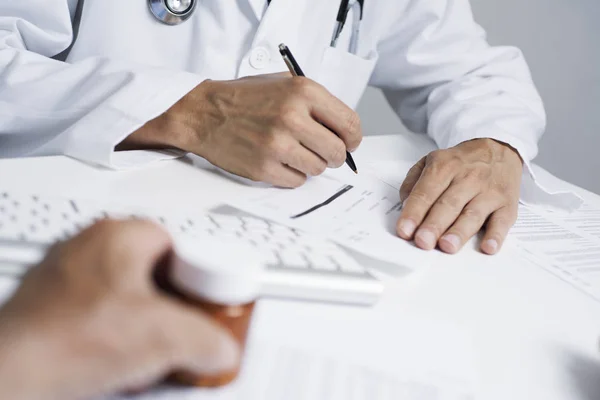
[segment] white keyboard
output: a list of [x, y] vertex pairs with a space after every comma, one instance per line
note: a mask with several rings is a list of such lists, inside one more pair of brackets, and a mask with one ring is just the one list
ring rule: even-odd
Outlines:
[[129, 212], [125, 207], [109, 210], [81, 200], [56, 198], [44, 196], [24, 195], [0, 191], [0, 266], [5, 265], [5, 270], [24, 272], [23, 266], [35, 264], [43, 257], [46, 248], [56, 241], [68, 239], [93, 222], [105, 218], [141, 218], [150, 219], [162, 225], [175, 237], [179, 235], [205, 236], [226, 241], [234, 246], [236, 242], [252, 245], [260, 251], [268, 270], [264, 284], [263, 295], [268, 296], [303, 300], [326, 301], [368, 305], [376, 302], [384, 287], [342, 248], [332, 242], [262, 219], [245, 215], [229, 215], [212, 213], [189, 217], [159, 215], [153, 212]]

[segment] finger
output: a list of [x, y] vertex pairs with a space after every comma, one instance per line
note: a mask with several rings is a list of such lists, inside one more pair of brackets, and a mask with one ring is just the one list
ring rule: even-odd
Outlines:
[[163, 307], [159, 312], [161, 324], [165, 330], [164, 334], [172, 344], [172, 352], [166, 361], [170, 362], [169, 368], [181, 368], [187, 372], [194, 374], [206, 374], [210, 375], [226, 371], [233, 371], [239, 367], [241, 355], [240, 346], [226, 329], [214, 322], [205, 314], [171, 299], [165, 298]]
[[420, 226], [426, 215], [434, 203], [448, 187], [452, 180], [454, 171], [448, 168], [433, 168], [427, 165], [410, 193], [403, 203], [403, 208], [397, 226], [397, 232], [399, 236], [406, 240], [410, 240], [418, 226]]
[[278, 187], [285, 188], [296, 188], [301, 186], [306, 182], [307, 176], [303, 173], [280, 162], [275, 161], [273, 162], [269, 162], [262, 176], [263, 176], [262, 181], [266, 182]]
[[484, 195], [479, 195], [472, 200], [464, 209], [456, 221], [439, 241], [439, 246], [442, 251], [452, 254], [458, 252], [471, 237], [478, 233], [485, 223], [490, 214], [502, 207], [503, 200], [498, 196]]
[[307, 80], [308, 82], [299, 81], [303, 84], [307, 85], [304, 92], [308, 94], [310, 100], [309, 104], [311, 116], [317, 121], [323, 124], [337, 135], [345, 144], [348, 151], [354, 151], [360, 144], [362, 140], [362, 130], [360, 118], [356, 112], [350, 108], [343, 102], [328, 91], [324, 87], [313, 81]]
[[86, 229], [73, 239], [66, 243], [61, 252], [70, 255], [71, 262], [66, 264], [79, 265], [85, 265], [94, 264], [86, 261], [93, 260], [103, 260], [107, 266], [115, 265], [126, 266], [128, 271], [132, 271], [137, 275], [149, 275], [160, 260], [172, 248], [172, 242], [168, 233], [155, 223], [143, 220], [118, 221], [114, 220], [103, 220]]
[[100, 374], [96, 374], [96, 384], [103, 384], [101, 392], [115, 392], [152, 386], [176, 370], [181, 370], [194, 375], [213, 375], [223, 372], [236, 371], [240, 362], [240, 350], [238, 345], [226, 330], [214, 322], [205, 314], [171, 298], [161, 296], [136, 311], [136, 322], [122, 331], [129, 334], [128, 341], [119, 340], [127, 344], [127, 348], [118, 348], [117, 356], [109, 366]]
[[[432, 207], [421, 225], [415, 235], [415, 243], [418, 247], [426, 250], [430, 250], [435, 248], [440, 238], [457, 219], [467, 204], [480, 193], [480, 186], [464, 180], [460, 183], [451, 185], [439, 198]], [[460, 243], [454, 243], [457, 247]], [[448, 238], [453, 240], [453, 237]]]
[[331, 131], [315, 121], [310, 120], [306, 127], [303, 126], [301, 130], [296, 134], [298, 139], [304, 146], [312, 151], [326, 161], [329, 166], [336, 168], [344, 164], [346, 157], [346, 145], [340, 138]]
[[401, 186], [400, 191], [400, 199], [402, 202], [408, 197], [414, 186], [420, 177], [425, 166], [426, 162], [426, 157], [423, 157], [409, 170]]
[[506, 206], [494, 212], [488, 220], [485, 234], [481, 244], [481, 249], [485, 254], [494, 255], [499, 251], [510, 229], [516, 221], [518, 213], [517, 210], [517, 206]]
[[322, 174], [327, 168], [327, 162], [301, 144], [296, 142], [290, 148], [284, 155], [283, 153], [280, 161], [292, 168], [308, 176], [317, 176]]

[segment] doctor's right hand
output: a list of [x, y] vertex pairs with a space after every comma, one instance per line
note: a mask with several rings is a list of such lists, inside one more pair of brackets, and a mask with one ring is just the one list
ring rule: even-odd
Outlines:
[[292, 77], [287, 73], [251, 77], [230, 81], [205, 81], [189, 93], [164, 114], [148, 123], [128, 137], [117, 149], [127, 149], [171, 147], [200, 155], [215, 165], [235, 174], [257, 181], [261, 181], [284, 187], [297, 187], [303, 184], [308, 176], [320, 175], [328, 167], [340, 167], [346, 159], [346, 151], [353, 151], [358, 147], [362, 139], [360, 120], [355, 112], [317, 83], [307, 78]]

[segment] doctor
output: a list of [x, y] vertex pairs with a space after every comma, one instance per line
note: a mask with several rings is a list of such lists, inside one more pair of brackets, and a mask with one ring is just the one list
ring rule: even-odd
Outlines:
[[[194, 153], [235, 174], [285, 187], [298, 187], [309, 176], [343, 164], [346, 150], [357, 149], [362, 137], [359, 117], [353, 110], [368, 83], [383, 89], [390, 103], [411, 130], [431, 135], [440, 148], [417, 163], [408, 175], [400, 194], [406, 204], [396, 230], [403, 239], [414, 239], [418, 247], [455, 253], [486, 224], [487, 229], [480, 248], [489, 255], [497, 252], [516, 217], [521, 182], [534, 186], [528, 167], [545, 126], [545, 113], [522, 55], [516, 48], [488, 46], [482, 30], [473, 20], [468, 0], [361, 0], [351, 7], [339, 38], [334, 34], [341, 4], [335, 0], [213, 0], [24, 0], [0, 2], [0, 157], [14, 157], [62, 154], [113, 168], [124, 168], [124, 150], [155, 149], [176, 149]], [[283, 42], [290, 46], [308, 78], [290, 78], [278, 53], [278, 45]], [[149, 161], [149, 154], [141, 153], [138, 162]], [[325, 123], [337, 136], [319, 125]]]

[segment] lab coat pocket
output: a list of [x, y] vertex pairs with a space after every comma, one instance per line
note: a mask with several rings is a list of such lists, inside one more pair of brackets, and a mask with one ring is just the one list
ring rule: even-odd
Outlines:
[[355, 109], [364, 91], [368, 84], [377, 60], [377, 53], [372, 51], [366, 59], [339, 49], [331, 47], [327, 47], [324, 52], [323, 58], [320, 67], [318, 78], [318, 82], [326, 88], [334, 95], [340, 99], [347, 105], [353, 109]]

